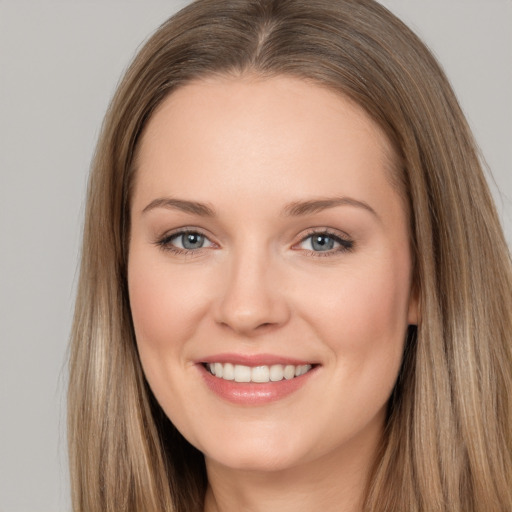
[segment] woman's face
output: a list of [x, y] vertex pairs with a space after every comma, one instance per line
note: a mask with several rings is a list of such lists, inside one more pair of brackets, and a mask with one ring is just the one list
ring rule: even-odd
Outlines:
[[148, 381], [160, 405], [182, 434], [206, 456], [207, 462], [238, 469], [269, 470], [284, 469], [314, 461], [373, 454], [384, 426], [386, 406], [400, 367], [407, 326], [417, 321], [417, 304], [411, 293], [411, 261], [407, 217], [402, 199], [392, 183], [395, 156], [385, 136], [361, 109], [329, 90], [292, 78], [244, 78], [212, 78], [184, 86], [166, 99], [149, 122], [139, 148], [131, 214], [128, 279], [131, 308], [141, 362]]

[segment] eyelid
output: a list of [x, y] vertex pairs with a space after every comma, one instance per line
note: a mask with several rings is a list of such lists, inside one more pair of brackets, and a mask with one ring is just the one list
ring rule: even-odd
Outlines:
[[[304, 251], [309, 255], [316, 257], [334, 256], [347, 252], [352, 251], [354, 247], [354, 240], [346, 233], [339, 230], [334, 230], [330, 228], [320, 227], [322, 228], [310, 228], [300, 235], [300, 239], [292, 247], [292, 249]], [[302, 249], [298, 246], [306, 241], [306, 240], [315, 235], [324, 235], [331, 238], [340, 245], [339, 246], [330, 250], [324, 251], [316, 251], [308, 249]]]
[[[310, 228], [300, 234], [299, 240], [292, 245], [292, 249], [317, 257], [333, 256], [354, 250], [354, 241], [347, 233], [342, 231], [324, 227]], [[184, 226], [169, 231], [158, 237], [154, 242], [161, 250], [180, 255], [199, 256], [204, 250], [219, 247], [212, 239], [211, 235], [207, 234], [203, 229], [193, 226]], [[192, 233], [202, 235], [211, 245], [194, 249], [181, 248], [173, 245], [171, 242], [174, 238]], [[309, 249], [304, 249], [299, 246], [314, 235], [323, 235], [333, 239], [338, 245], [338, 247], [324, 251], [317, 251]]]
[[[203, 250], [218, 246], [217, 244], [211, 240], [211, 236], [206, 233], [203, 229], [192, 226], [184, 226], [164, 233], [156, 238], [154, 242], [161, 250], [179, 255], [183, 255], [198, 256]], [[194, 249], [190, 249], [182, 248], [172, 245], [171, 241], [176, 238], [188, 234], [197, 234], [203, 236], [211, 245]]]

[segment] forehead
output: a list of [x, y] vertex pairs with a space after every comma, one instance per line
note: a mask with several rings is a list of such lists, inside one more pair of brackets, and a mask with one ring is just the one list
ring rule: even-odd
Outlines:
[[268, 186], [282, 188], [283, 182], [287, 183], [291, 194], [325, 195], [327, 189], [337, 186], [342, 175], [349, 186], [356, 190], [359, 182], [376, 187], [385, 179], [389, 182], [395, 171], [395, 154], [387, 137], [374, 121], [358, 106], [345, 97], [326, 88], [296, 78], [284, 77], [263, 78], [251, 76], [239, 77], [214, 77], [190, 83], [173, 92], [162, 103], [147, 124], [139, 145], [136, 163], [136, 181], [154, 188], [166, 182], [170, 188], [193, 187], [197, 190], [205, 189], [205, 184], [222, 181], [227, 187], [239, 185], [238, 194], [259, 190]]

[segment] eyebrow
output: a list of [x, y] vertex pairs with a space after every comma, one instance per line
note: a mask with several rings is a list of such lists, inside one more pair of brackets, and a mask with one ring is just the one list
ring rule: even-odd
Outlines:
[[285, 207], [284, 211], [285, 215], [294, 216], [303, 216], [316, 213], [331, 208], [342, 206], [352, 206], [364, 209], [372, 214], [379, 219], [380, 218], [376, 211], [368, 204], [366, 202], [349, 197], [340, 197], [326, 198], [303, 201], [299, 201], [291, 203]]
[[207, 204], [194, 201], [182, 200], [180, 199], [164, 197], [165, 198], [158, 198], [150, 202], [141, 212], [145, 213], [156, 208], [162, 208], [179, 210], [184, 212], [206, 217], [215, 217], [215, 210]]
[[[343, 197], [325, 198], [293, 202], [285, 206], [283, 210], [283, 215], [295, 217], [304, 216], [317, 213], [327, 209], [342, 206], [352, 206], [364, 209], [372, 214], [379, 219], [381, 218], [372, 207], [363, 201], [344, 196]], [[213, 207], [205, 203], [174, 198], [164, 197], [151, 201], [141, 212], [145, 213], [156, 208], [161, 208], [177, 210], [193, 214], [204, 217], [215, 217], [216, 213]]]

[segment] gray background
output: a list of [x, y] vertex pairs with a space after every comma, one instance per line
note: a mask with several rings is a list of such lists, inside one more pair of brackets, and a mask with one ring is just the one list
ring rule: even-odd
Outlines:
[[[72, 313], [87, 172], [101, 120], [118, 79], [141, 42], [174, 11], [187, 2], [147, 0], [66, 0], [0, 0], [0, 512], [69, 511], [65, 427], [66, 349]], [[445, 67], [502, 194], [494, 190], [510, 244], [512, 240], [512, 33], [512, 0], [382, 0], [425, 39]]]

